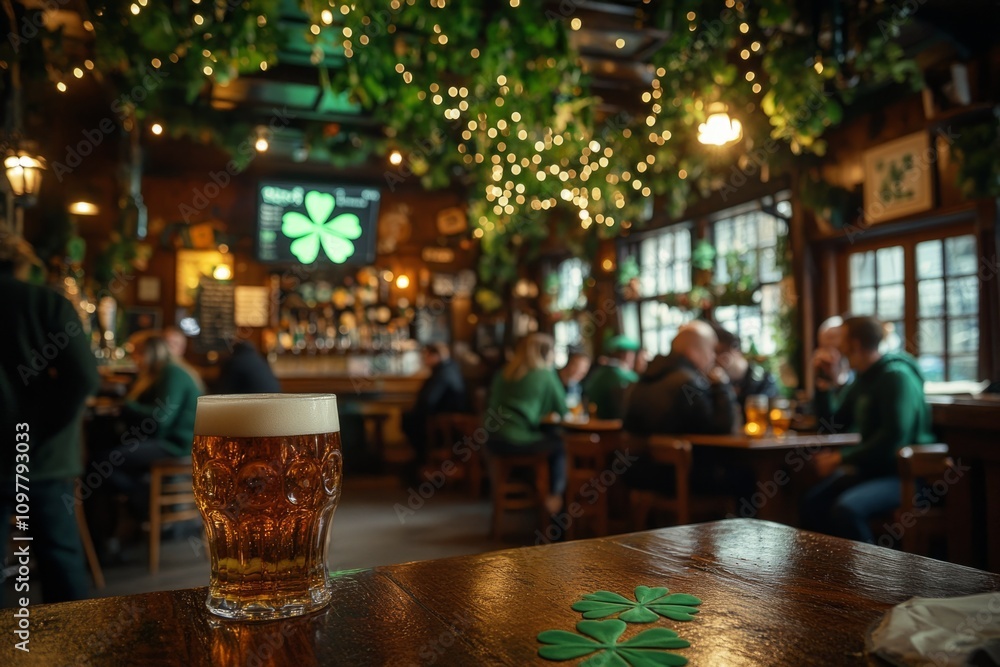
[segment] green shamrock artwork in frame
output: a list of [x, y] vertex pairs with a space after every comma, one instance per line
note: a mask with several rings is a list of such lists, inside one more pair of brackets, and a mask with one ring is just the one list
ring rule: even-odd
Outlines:
[[701, 600], [693, 595], [675, 593], [671, 594], [666, 587], [657, 587], [637, 586], [634, 591], [635, 601], [618, 594], [604, 590], [584, 595], [582, 600], [573, 605], [571, 609], [583, 613], [585, 619], [597, 619], [615, 616], [629, 623], [650, 623], [655, 621], [661, 616], [677, 621], [691, 621], [698, 610], [695, 606], [701, 604]]
[[677, 633], [666, 628], [653, 628], [643, 631], [624, 641], [619, 641], [627, 626], [624, 621], [612, 619], [602, 621], [584, 620], [577, 623], [577, 633], [560, 630], [547, 630], [538, 634], [538, 640], [545, 645], [537, 651], [542, 658], [555, 661], [564, 661], [595, 654], [580, 663], [580, 667], [649, 667], [682, 666], [687, 664], [687, 658], [664, 650], [690, 647], [689, 642], [678, 637]]

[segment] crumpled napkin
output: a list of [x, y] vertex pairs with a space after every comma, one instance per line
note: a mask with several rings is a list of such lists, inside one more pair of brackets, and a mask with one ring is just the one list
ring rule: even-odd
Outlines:
[[1000, 591], [969, 596], [950, 598], [913, 598], [894, 607], [870, 632], [867, 643], [869, 652], [896, 665], [911, 667], [956, 667], [1000, 665]]

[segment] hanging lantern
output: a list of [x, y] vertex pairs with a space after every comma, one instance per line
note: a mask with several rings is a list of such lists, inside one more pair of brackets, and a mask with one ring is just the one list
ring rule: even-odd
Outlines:
[[737, 141], [742, 137], [742, 126], [739, 120], [729, 117], [728, 108], [724, 103], [714, 103], [709, 106], [709, 114], [705, 123], [700, 124], [698, 138], [701, 143], [709, 145], [720, 146]]
[[4, 161], [5, 174], [14, 198], [30, 198], [38, 194], [42, 177], [42, 172], [46, 167], [45, 160], [24, 150], [19, 150], [9, 153]]

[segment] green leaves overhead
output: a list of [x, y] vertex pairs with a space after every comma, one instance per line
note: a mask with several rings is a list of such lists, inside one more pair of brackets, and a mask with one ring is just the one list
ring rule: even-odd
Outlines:
[[538, 651], [540, 657], [557, 661], [563, 661], [593, 655], [579, 665], [594, 667], [638, 667], [681, 666], [687, 664], [687, 658], [666, 651], [690, 646], [689, 642], [678, 637], [677, 633], [666, 628], [655, 628], [643, 631], [626, 641], [618, 641], [627, 628], [626, 623], [620, 620], [595, 621], [585, 620], [577, 623], [576, 628], [579, 634], [560, 630], [547, 630], [538, 634], [538, 641], [544, 644]]
[[662, 587], [652, 588], [644, 586], [637, 586], [634, 591], [635, 601], [607, 590], [584, 595], [582, 600], [573, 605], [573, 610], [582, 612], [585, 618], [594, 619], [615, 616], [628, 623], [652, 623], [660, 616], [679, 621], [690, 621], [699, 610], [694, 606], [702, 604], [699, 598], [686, 594], [669, 594], [668, 589]]

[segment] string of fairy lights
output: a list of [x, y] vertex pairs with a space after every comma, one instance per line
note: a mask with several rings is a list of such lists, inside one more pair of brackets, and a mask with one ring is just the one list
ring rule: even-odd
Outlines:
[[[320, 66], [329, 56], [340, 54], [350, 62], [369, 49], [395, 59], [390, 75], [417, 91], [415, 96], [454, 133], [460, 162], [473, 175], [478, 196], [472, 203], [476, 236], [482, 238], [556, 207], [571, 208], [583, 229], [614, 230], [618, 225], [629, 226], [651, 197], [701, 174], [697, 155], [690, 146], [693, 135], [705, 146], [724, 146], [742, 138], [739, 108], [733, 117], [724, 98], [739, 100], [750, 113], [762, 103], [745, 100], [766, 98], [768, 79], [763, 60], [768, 37], [751, 25], [743, 1], [726, 0], [724, 6], [734, 19], [710, 35], [706, 25], [717, 20], [692, 10], [684, 14], [691, 37], [671, 61], [651, 64], [649, 88], [641, 94], [646, 114], [607, 125], [594, 123], [595, 99], [585, 97], [573, 77], [581, 72], [571, 52], [529, 57], [513, 51], [503, 52], [503, 39], [469, 34], [467, 6], [442, 0], [420, 0], [353, 0], [300, 0], [308, 22], [304, 36], [312, 49], [310, 60]], [[147, 60], [153, 70], [182, 61], [196, 64], [206, 81], [225, 82], [249, 71], [267, 71], [276, 61], [279, 28], [267, 18], [281, 6], [279, 0], [257, 0], [237, 5], [219, 0], [190, 0], [190, 5], [172, 13], [169, 20], [177, 38], [170, 52]], [[722, 53], [737, 65], [739, 82], [710, 81], [715, 91], [691, 94], [679, 68], [688, 73], [709, 55]], [[64, 71], [49, 69], [57, 91], [62, 92], [97, 68], [92, 58]], [[161, 21], [163, 8], [144, 0], [126, 1], [127, 13], [122, 22]], [[508, 0], [509, 10], [499, 23], [510, 22], [543, 8], [536, 0]], [[549, 73], [552, 90], [538, 90], [517, 77], [525, 73]], [[582, 17], [570, 15], [555, 30], [584, 30]], [[404, 144], [389, 154], [390, 165], [402, 167], [406, 161]], [[152, 134], [164, 134], [166, 119], [149, 119]], [[232, 30], [242, 30], [242, 49], [231, 48]], [[268, 150], [267, 136], [258, 136], [254, 144], [259, 153]], [[615, 48], [625, 50], [632, 38], [627, 35], [615, 38]], [[92, 34], [99, 31], [91, 20], [83, 20], [83, 29]], [[812, 69], [823, 75], [824, 61], [817, 55]], [[499, 71], [515, 60], [526, 68]], [[700, 122], [694, 135], [689, 120], [694, 115]], [[104, 8], [94, 12], [107, 25]], [[264, 36], [270, 36], [273, 48], [266, 48]]]

